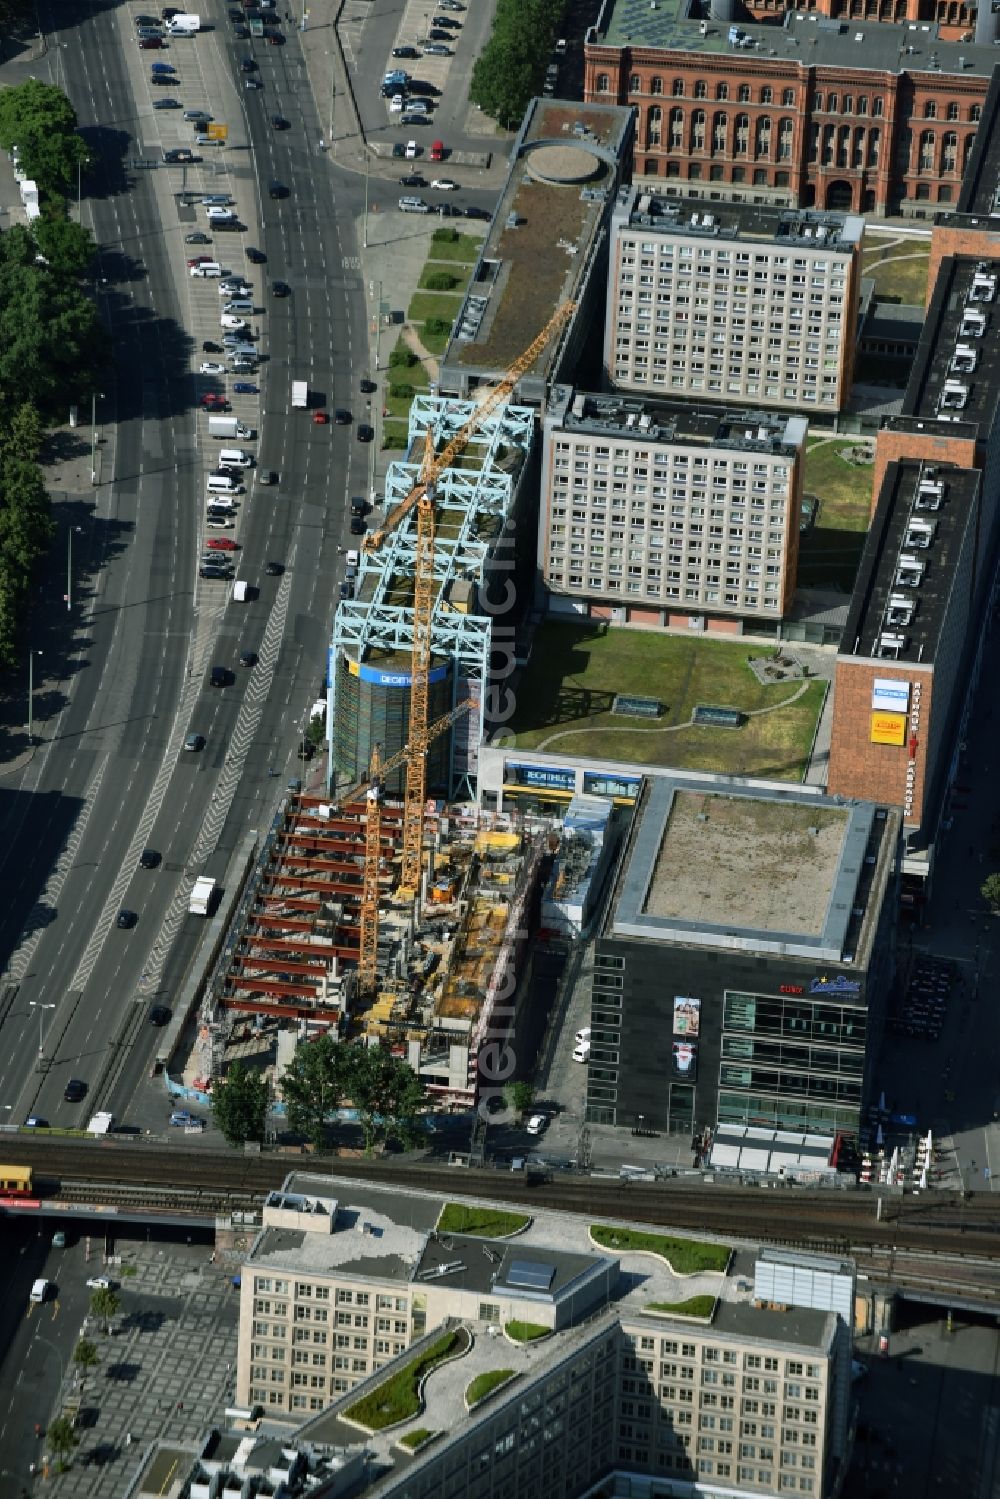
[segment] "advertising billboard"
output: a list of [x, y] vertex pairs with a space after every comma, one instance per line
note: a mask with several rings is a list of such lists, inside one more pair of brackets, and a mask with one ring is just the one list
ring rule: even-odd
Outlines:
[[874, 678], [872, 685], [872, 710], [906, 714], [909, 707], [910, 683], [896, 679], [886, 679]]
[[697, 1073], [697, 1057], [698, 1049], [696, 1045], [686, 1041], [676, 1041], [672, 1043], [671, 1060], [671, 1074], [673, 1078], [690, 1082], [696, 1081]]
[[701, 1004], [699, 999], [685, 996], [675, 996], [673, 1003], [673, 1035], [691, 1038], [697, 1038], [700, 1031], [700, 1012]]
[[901, 746], [906, 743], [907, 716], [903, 713], [879, 711], [870, 713], [870, 742], [874, 744], [883, 744]]

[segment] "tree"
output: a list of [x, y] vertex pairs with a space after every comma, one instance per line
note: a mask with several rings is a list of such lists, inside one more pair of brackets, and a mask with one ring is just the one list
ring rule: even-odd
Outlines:
[[215, 1084], [212, 1097], [212, 1112], [227, 1143], [235, 1147], [241, 1146], [249, 1140], [263, 1140], [270, 1095], [267, 1078], [262, 1074], [248, 1069], [243, 1063], [235, 1062], [224, 1077]]
[[86, 1369], [93, 1367], [98, 1364], [99, 1360], [97, 1346], [91, 1339], [81, 1338], [76, 1345], [73, 1354], [73, 1362], [81, 1368]]
[[523, 1114], [529, 1110], [534, 1096], [532, 1085], [524, 1081], [510, 1082], [505, 1086], [503, 1092], [505, 1101], [510, 1109], [518, 1113]]
[[79, 1442], [74, 1429], [73, 1424], [69, 1417], [60, 1415], [51, 1422], [46, 1434], [47, 1442], [58, 1459], [60, 1468], [65, 1467], [65, 1460]]
[[8, 151], [16, 144], [20, 153], [20, 165], [28, 177], [36, 181], [43, 193], [58, 193], [76, 181], [78, 168], [88, 165], [89, 154], [83, 140], [77, 133], [77, 116], [65, 93], [57, 87], [31, 78], [23, 84], [0, 91], [0, 147]]
[[85, 276], [94, 258], [96, 247], [90, 231], [80, 224], [68, 218], [64, 198], [55, 198], [47, 206], [45, 211], [35, 224], [33, 232], [39, 252], [46, 258], [50, 271], [75, 281]]
[[109, 1323], [119, 1311], [121, 1303], [119, 1295], [109, 1288], [101, 1287], [92, 1292], [90, 1303], [90, 1311], [93, 1316], [103, 1322], [106, 1332]]
[[288, 1122], [292, 1132], [303, 1135], [319, 1149], [325, 1144], [328, 1117], [340, 1106], [348, 1095], [349, 1070], [348, 1053], [356, 1049], [339, 1043], [329, 1032], [312, 1041], [301, 1042], [297, 1047], [291, 1063], [281, 1079], [281, 1091], [286, 1105]]
[[39, 458], [44, 432], [43, 425], [37, 408], [27, 401], [15, 408], [5, 431], [0, 431], [0, 464], [8, 457], [34, 462]]
[[1000, 873], [994, 872], [987, 877], [980, 888], [981, 894], [990, 907], [994, 914], [1000, 911]]
[[350, 1099], [359, 1113], [365, 1138], [366, 1151], [371, 1152], [380, 1135], [385, 1141], [394, 1139], [403, 1144], [411, 1143], [416, 1134], [415, 1125], [416, 1116], [425, 1098], [423, 1083], [408, 1063], [381, 1046], [351, 1046], [350, 1051]]
[[546, 66], [565, 8], [565, 0], [498, 0], [491, 37], [475, 63], [470, 81], [469, 98], [506, 129], [519, 123], [532, 96], [540, 92]]

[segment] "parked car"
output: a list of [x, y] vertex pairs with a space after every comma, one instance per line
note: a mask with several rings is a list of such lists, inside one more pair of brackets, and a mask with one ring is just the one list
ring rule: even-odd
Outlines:
[[204, 361], [200, 364], [199, 371], [200, 374], [210, 376], [222, 376], [226, 374], [226, 369], [225, 365], [216, 361]]
[[404, 45], [392, 49], [392, 56], [397, 58], [414, 59], [418, 59], [420, 55], [418, 51], [414, 46]]
[[358, 440], [363, 443], [368, 443], [372, 441], [374, 436], [374, 430], [369, 424], [361, 424], [356, 428]]
[[238, 549], [238, 545], [232, 538], [209, 538], [206, 543], [206, 547], [211, 550], [230, 552]]
[[573, 1050], [572, 1057], [575, 1062], [582, 1063], [586, 1063], [589, 1061], [590, 1049], [590, 1041], [585, 1041], [578, 1044]]
[[437, 56], [449, 56], [453, 55], [452, 48], [440, 42], [432, 41], [425, 45], [424, 50], [426, 54]]
[[170, 1009], [162, 1005], [156, 1005], [151, 1008], [149, 1016], [150, 1022], [154, 1027], [161, 1028], [169, 1024], [172, 1017]]
[[544, 1129], [547, 1121], [546, 1116], [537, 1112], [529, 1118], [526, 1124], [526, 1132], [531, 1135], [536, 1136], [540, 1135]]
[[194, 231], [185, 235], [185, 243], [205, 245], [212, 243], [210, 236], [201, 231]]
[[259, 388], [255, 383], [240, 381], [234, 382], [233, 389], [235, 393], [246, 394], [255, 394], [259, 393]]
[[172, 98], [161, 98], [153, 101], [152, 109], [157, 110], [169, 110], [182, 108], [179, 100]]
[[366, 534], [367, 528], [365, 521], [361, 518], [356, 516], [351, 519], [350, 526], [350, 531], [352, 535], [361, 536]]
[[448, 178], [436, 178], [431, 181], [430, 185], [433, 190], [446, 191], [451, 191], [458, 190], [459, 184], [452, 179]]
[[368, 394], [374, 393], [377, 389], [377, 383], [367, 378], [363, 378], [359, 383], [359, 388], [362, 394]]
[[415, 140], [411, 140], [406, 143], [405, 150], [405, 155], [406, 159], [415, 159], [419, 154], [421, 149]]
[[224, 411], [228, 409], [229, 403], [225, 396], [214, 392], [206, 392], [200, 398], [200, 403], [205, 410]]
[[106, 1275], [97, 1275], [87, 1279], [86, 1284], [86, 1288], [92, 1290], [113, 1290], [117, 1283], [110, 1277]]
[[266, 254], [259, 249], [254, 247], [245, 247], [244, 252], [248, 260], [253, 264], [261, 264], [266, 263], [267, 258]]
[[[198, 123], [210, 123], [214, 118], [211, 114], [199, 109], [189, 109], [184, 111], [183, 120]], [[228, 201], [227, 197], [224, 201]]]
[[426, 179], [420, 173], [408, 173], [399, 179], [400, 185], [413, 188], [421, 188], [427, 185]]

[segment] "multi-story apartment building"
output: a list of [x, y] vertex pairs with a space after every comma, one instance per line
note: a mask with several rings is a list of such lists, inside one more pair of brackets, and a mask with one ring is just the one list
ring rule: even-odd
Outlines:
[[[617, 1257], [594, 1250], [585, 1221], [542, 1213], [513, 1238], [491, 1239], [436, 1231], [442, 1199], [317, 1177], [294, 1177], [265, 1206], [263, 1228], [243, 1270], [237, 1415], [252, 1425], [262, 1413], [270, 1434], [212, 1441], [192, 1456], [191, 1495], [228, 1491], [262, 1466], [284, 1477], [290, 1494], [309, 1494], [309, 1473], [324, 1496], [375, 1499], [582, 1499], [586, 1495], [730, 1499], [821, 1499], [838, 1491], [849, 1454], [849, 1383], [853, 1266], [824, 1257], [762, 1252], [749, 1282], [746, 1261], [702, 1278], [715, 1284], [704, 1314], [679, 1317], [652, 1309], [677, 1282], [655, 1256], [637, 1256], [623, 1285]], [[378, 1409], [378, 1390], [415, 1358], [440, 1358], [420, 1383], [420, 1410], [383, 1429], [365, 1413]], [[480, 1404], [472, 1394], [481, 1378], [500, 1387]], [[386, 1323], [382, 1353], [369, 1336], [379, 1316]], [[331, 1379], [331, 1363], [338, 1355], [357, 1364]], [[343, 1189], [345, 1201], [311, 1194]], [[279, 1338], [273, 1331], [276, 1317], [288, 1326]], [[274, 1421], [289, 1433], [276, 1442]], [[369, 1333], [364, 1353], [352, 1345]]]
[[679, 398], [829, 413], [839, 411], [851, 386], [863, 221], [849, 215], [677, 200], [632, 188], [622, 190], [612, 216], [608, 300], [605, 330], [604, 369], [612, 387]]
[[584, 99], [633, 105], [636, 111], [635, 180], [644, 189], [760, 204], [777, 203], [879, 214], [931, 216], [955, 206], [995, 62], [996, 16], [980, 5], [974, 41], [957, 17], [964, 6], [934, 3], [941, 19], [905, 14], [926, 6], [926, 0], [823, 0], [818, 4], [762, 0], [750, 7], [751, 21], [732, 4], [696, 8], [681, 0], [606, 0], [598, 20], [585, 37]]
[[649, 627], [701, 625], [715, 632], [738, 633], [745, 619], [780, 619], [790, 604], [795, 587], [806, 421], [797, 416], [585, 394], [559, 385], [552, 392], [544, 419], [538, 565], [553, 610]]

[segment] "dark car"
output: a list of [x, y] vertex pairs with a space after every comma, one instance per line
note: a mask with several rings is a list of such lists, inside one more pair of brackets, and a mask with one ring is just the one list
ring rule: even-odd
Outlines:
[[254, 247], [246, 247], [244, 252], [248, 260], [253, 264], [261, 264], [266, 263], [267, 258], [266, 254], [259, 249]]
[[248, 26], [241, 23], [234, 23], [233, 28], [234, 34], [237, 39], [244, 40], [248, 40], [251, 34]]
[[197, 732], [189, 732], [185, 738], [183, 747], [186, 752], [199, 752], [205, 747], [205, 739], [203, 735]]
[[215, 353], [224, 352], [218, 343], [211, 340], [203, 340], [202, 349], [204, 353]]
[[461, 27], [461, 22], [451, 17], [440, 15], [436, 15], [431, 17], [432, 26], [445, 28], [451, 30]]
[[341, 599], [349, 599], [352, 595], [351, 584], [346, 581], [342, 581], [339, 585], [339, 595]]
[[[197, 109], [189, 109], [184, 112], [183, 120], [198, 123], [208, 123], [212, 121], [213, 117], [210, 113]], [[228, 197], [224, 201], [229, 202]]]
[[289, 189], [284, 184], [277, 180], [271, 180], [268, 187], [269, 197], [273, 200], [285, 199], [289, 194]]
[[25, 1121], [24, 1127], [34, 1129], [49, 1128], [49, 1123], [47, 1119], [41, 1116], [35, 1115], [31, 1115]]
[[360, 536], [365, 534], [367, 529], [366, 522], [361, 518], [356, 516], [351, 519], [350, 526], [350, 531], [352, 535]]
[[266, 575], [271, 576], [281, 576], [284, 571], [284, 565], [278, 561], [270, 560], [266, 562], [264, 570]]
[[211, 237], [203, 232], [199, 231], [195, 231], [185, 235], [185, 243], [189, 244], [206, 245], [211, 243]]
[[168, 21], [174, 16], [181, 13], [181, 8], [169, 6], [161, 9], [161, 17], [163, 21]]
[[161, 855], [157, 850], [147, 847], [142, 850], [139, 861], [140, 865], [143, 869], [150, 870], [157, 868], [161, 861]]
[[273, 129], [277, 131], [283, 131], [289, 128], [289, 121], [279, 114], [273, 114], [270, 122]]
[[362, 424], [357, 427], [357, 436], [358, 440], [364, 443], [368, 443], [372, 441], [374, 436], [374, 430], [369, 424]]
[[244, 86], [247, 90], [261, 90], [263, 87], [262, 81], [258, 78], [254, 76], [245, 77]]
[[154, 86], [167, 87], [173, 87], [179, 84], [180, 80], [170, 75], [164, 74], [152, 74], [149, 82]]
[[369, 507], [367, 502], [361, 497], [353, 497], [350, 503], [350, 511], [353, 516], [364, 516], [368, 511]]
[[86, 1083], [79, 1079], [72, 1078], [67, 1082], [64, 1092], [64, 1099], [69, 1102], [79, 1102], [85, 1097], [88, 1089]]
[[430, 55], [439, 56], [453, 56], [451, 47], [439, 41], [431, 41], [425, 48], [425, 52]]
[[172, 1015], [170, 1009], [162, 1005], [156, 1005], [151, 1008], [149, 1015], [150, 1022], [154, 1027], [161, 1028], [167, 1026], [170, 1022]]
[[280, 46], [284, 44], [284, 36], [278, 31], [271, 31], [266, 32], [266, 39], [269, 46]]
[[433, 27], [428, 34], [429, 41], [434, 43], [441, 42], [450, 42], [452, 39], [450, 33]]
[[427, 185], [426, 179], [420, 173], [411, 173], [399, 178], [400, 186], [420, 188]]
[[164, 43], [161, 37], [140, 37], [138, 44], [139, 48], [143, 50], [154, 50], [162, 48]]
[[200, 404], [204, 409], [224, 412], [228, 409], [229, 403], [226, 397], [214, 392], [206, 392], [200, 398]]
[[440, 217], [460, 217], [464, 216], [464, 212], [460, 205], [454, 204], [443, 203], [436, 206], [436, 210]]
[[234, 382], [233, 389], [235, 393], [246, 394], [255, 394], [259, 393], [259, 389], [257, 385], [250, 382], [238, 381]]
[[258, 657], [258, 653], [252, 650], [245, 650], [240, 652], [239, 661], [242, 667], [250, 669], [257, 663]]
[[393, 48], [391, 56], [399, 58], [416, 59], [421, 55], [415, 47], [404, 45]]
[[302, 739], [299, 743], [297, 750], [297, 758], [304, 761], [308, 761], [313, 757], [315, 746], [307, 739]]
[[272, 486], [278, 483], [278, 475], [277, 471], [266, 469], [259, 469], [256, 474], [256, 484], [266, 486]]
[[227, 579], [233, 576], [231, 569], [217, 565], [202, 565], [199, 570], [201, 577], [205, 579]]
[[240, 66], [242, 71], [247, 74], [257, 72], [258, 66], [254, 58], [250, 57], [245, 57], [241, 59]]
[[136, 912], [126, 908], [121, 908], [118, 913], [116, 920], [116, 926], [120, 929], [131, 929], [137, 924], [138, 916]]
[[401, 142], [395, 142], [392, 147], [392, 157], [398, 159], [405, 158], [405, 145]]
[[272, 293], [275, 297], [282, 298], [286, 297], [290, 295], [290, 287], [282, 281], [274, 281], [272, 284]]
[[141, 14], [134, 17], [134, 23], [137, 29], [146, 28], [150, 27], [154, 28], [158, 27], [160, 23], [157, 17], [145, 14]]
[[164, 161], [169, 164], [190, 163], [194, 161], [194, 154], [189, 148], [175, 148], [164, 152]]
[[338, 425], [346, 425], [350, 424], [352, 417], [350, 412], [343, 408], [336, 408], [334, 414], [334, 422]]
[[176, 109], [181, 108], [181, 102], [172, 98], [154, 100], [152, 106], [153, 110]]
[[162, 62], [151, 63], [151, 74], [174, 74], [176, 71], [175, 66]]
[[210, 686], [214, 688], [222, 688], [228, 685], [230, 681], [230, 673], [227, 668], [220, 666], [213, 666], [210, 675]]
[[474, 205], [465, 206], [465, 216], [470, 219], [481, 220], [488, 220], [491, 216], [488, 210], [482, 208]]
[[377, 383], [371, 380], [366, 378], [360, 381], [359, 390], [364, 394], [369, 394], [374, 393], [377, 389]]

